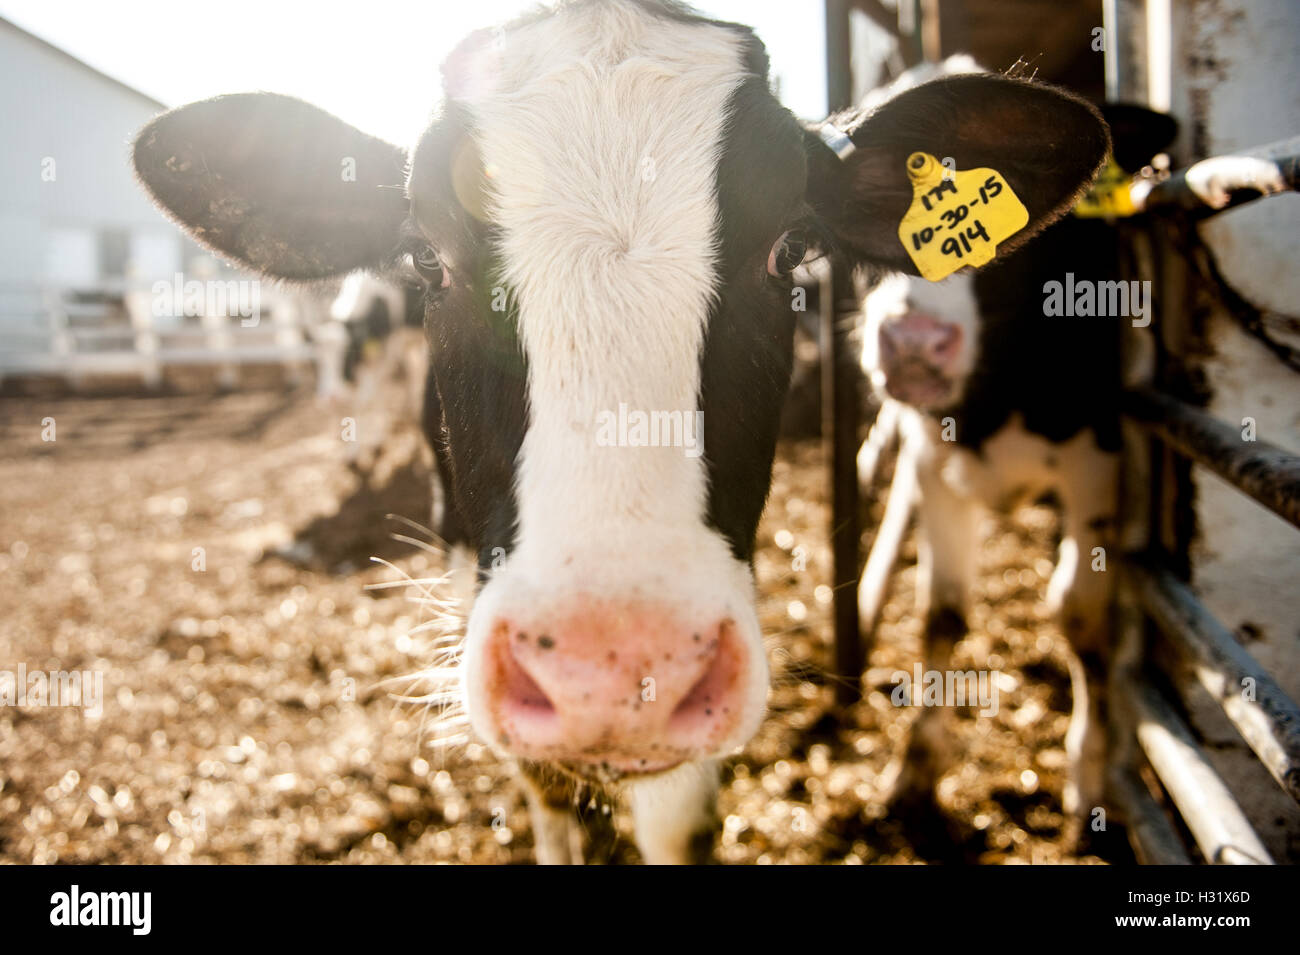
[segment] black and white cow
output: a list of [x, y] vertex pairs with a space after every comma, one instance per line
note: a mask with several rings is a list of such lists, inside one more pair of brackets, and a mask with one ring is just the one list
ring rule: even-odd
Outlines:
[[356, 383], [362, 362], [373, 354], [380, 357], [379, 365], [387, 366], [401, 364], [400, 348], [401, 329], [408, 327], [423, 327], [423, 290], [408, 289], [404, 283], [389, 281], [359, 270], [347, 276], [329, 306], [329, 318], [342, 326], [346, 336], [347, 346], [343, 356], [342, 380]]
[[[685, 862], [694, 833], [708, 827], [719, 759], [748, 741], [763, 719], [769, 674], [755, 610], [751, 564], [791, 362], [790, 274], [810, 245], [832, 243], [855, 262], [908, 268], [896, 230], [913, 194], [904, 163], [915, 149], [955, 158], [960, 167], [997, 165], [1030, 210], [1026, 238], [1063, 212], [1106, 154], [1108, 134], [1093, 107], [1053, 89], [997, 76], [956, 77], [920, 87], [869, 116], [856, 116], [847, 141], [804, 128], [770, 93], [764, 47], [748, 28], [701, 18], [669, 0], [576, 0], [465, 39], [442, 66], [446, 106], [409, 155], [297, 100], [269, 94], [229, 95], [166, 112], [140, 132], [133, 155], [139, 176], [154, 198], [203, 243], [237, 261], [283, 279], [308, 281], [358, 268], [382, 269], [408, 255], [427, 283], [426, 322], [457, 508], [478, 554], [481, 584], [464, 637], [459, 683], [472, 730], [538, 779], [546, 766], [625, 789], [641, 854], [650, 862]], [[637, 412], [704, 416], [702, 449], [599, 440], [599, 431], [621, 407]], [[541, 860], [573, 858], [567, 815], [538, 797], [532, 813]]]
[[[312, 330], [320, 356], [318, 394], [346, 404], [360, 423], [358, 441], [348, 443], [346, 454], [350, 465], [368, 470], [391, 430], [391, 420], [384, 410], [397, 410], [399, 419], [416, 420], [423, 416], [428, 362], [423, 332], [424, 294], [422, 284], [417, 288], [401, 280], [381, 278], [362, 270], [346, 276], [329, 306], [329, 320]], [[382, 402], [392, 400], [384, 385], [402, 381], [404, 396], [401, 409], [382, 409]]]
[[[1051, 492], [1063, 507], [1058, 559], [1046, 592], [1047, 608], [1058, 615], [1075, 654], [1070, 666], [1073, 709], [1065, 743], [1071, 768], [1062, 801], [1073, 828], [1103, 799], [1105, 722], [1102, 716], [1113, 576], [1105, 560], [1112, 547], [1119, 477], [1120, 338], [1124, 322], [1149, 323], [1152, 305], [1142, 289], [1123, 284], [1124, 314], [1110, 314], [1111, 290], [1121, 283], [1120, 244], [1114, 226], [1102, 219], [1068, 216], [1047, 228], [1032, 244], [977, 273], [963, 271], [935, 284], [903, 275], [888, 276], [864, 296], [863, 367], [883, 403], [877, 427], [858, 460], [865, 479], [893, 428], [902, 439], [891, 496], [915, 494], [920, 503], [917, 596], [925, 624], [927, 668], [946, 672], [954, 643], [964, 635], [978, 556], [977, 521], [985, 508], [1003, 512]], [[1115, 159], [1130, 172], [1140, 170], [1173, 139], [1177, 127], [1169, 117], [1136, 107], [1113, 105], [1102, 108], [1115, 139]], [[942, 708], [920, 712], [896, 795], [910, 799], [928, 793], [953, 760]], [[874, 618], [881, 590], [868, 573], [860, 589], [863, 617]], [[1072, 307], [1087, 288], [1093, 304], [1087, 314]], [[1069, 295], [1072, 308], [1055, 308], [1052, 294]], [[885, 511], [906, 515], [906, 503], [891, 500]]]

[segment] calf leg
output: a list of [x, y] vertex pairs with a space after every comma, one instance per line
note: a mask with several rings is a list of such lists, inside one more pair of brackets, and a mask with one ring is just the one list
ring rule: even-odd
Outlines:
[[975, 500], [953, 490], [943, 479], [934, 455], [919, 459], [917, 474], [921, 500], [917, 587], [919, 609], [923, 612], [927, 630], [954, 631], [964, 635], [970, 594], [974, 582], [976, 563], [976, 530], [979, 508]]
[[[920, 528], [917, 583], [918, 608], [924, 619], [923, 650], [925, 669], [943, 673], [949, 668], [954, 645], [965, 635], [967, 610], [975, 571], [975, 535], [979, 509], [975, 501], [954, 491], [943, 481], [934, 455], [922, 455], [917, 462], [920, 493]], [[895, 787], [895, 798], [932, 797], [935, 784], [954, 760], [946, 706], [921, 708], [912, 726], [911, 739], [900, 778]]]
[[1064, 529], [1060, 558], [1049, 587], [1049, 602], [1060, 615], [1062, 626], [1076, 657], [1070, 668], [1073, 701], [1071, 718], [1065, 741], [1071, 776], [1063, 791], [1063, 807], [1077, 828], [1102, 801], [1105, 775], [1106, 727], [1104, 699], [1114, 575], [1108, 551], [1117, 503], [1118, 464], [1115, 455], [1099, 451], [1091, 443], [1066, 470], [1061, 495], [1064, 507]]
[[1074, 657], [1070, 662], [1072, 698], [1072, 713], [1065, 740], [1070, 775], [1063, 789], [1062, 806], [1075, 833], [1079, 833], [1088, 816], [1103, 802], [1106, 752], [1106, 724], [1104, 704], [1105, 667], [1101, 654], [1086, 652]]
[[909, 445], [903, 447], [898, 457], [883, 516], [875, 536], [858, 588], [859, 622], [867, 639], [869, 651], [874, 640], [876, 619], [885, 595], [901, 542], [905, 535], [913, 507], [917, 481], [915, 460]]
[[900, 412], [899, 405], [891, 400], [886, 400], [881, 405], [867, 438], [859, 450], [856, 460], [860, 485], [864, 492], [870, 490], [880, 460], [898, 437]]
[[534, 838], [536, 860], [539, 865], [581, 865], [583, 860], [582, 831], [573, 807], [573, 785], [562, 778], [554, 778], [538, 767], [531, 764], [522, 764], [521, 770]]
[[652, 865], [696, 863], [706, 861], [711, 851], [713, 828], [716, 821], [716, 799], [719, 782], [718, 764], [712, 760], [685, 764], [672, 771], [632, 783], [627, 787], [637, 845], [645, 862]]

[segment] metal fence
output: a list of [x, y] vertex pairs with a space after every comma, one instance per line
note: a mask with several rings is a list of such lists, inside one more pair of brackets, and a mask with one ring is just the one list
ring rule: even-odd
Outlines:
[[252, 319], [217, 309], [190, 315], [156, 315], [151, 290], [120, 285], [79, 291], [36, 286], [0, 288], [0, 378], [33, 375], [60, 376], [74, 386], [93, 376], [137, 376], [145, 387], [157, 387], [167, 366], [214, 366], [222, 386], [234, 387], [241, 367], [256, 364], [283, 364], [292, 375], [308, 363], [318, 368], [333, 356], [334, 342], [318, 341], [314, 332], [323, 317], [323, 308], [302, 296], [271, 293]]
[[[1300, 529], [1300, 457], [1261, 440], [1244, 440], [1241, 431], [1189, 403], [1187, 367], [1189, 259], [1186, 246], [1198, 220], [1217, 213], [1194, 201], [1181, 174], [1175, 174], [1149, 196], [1147, 224], [1125, 227], [1134, 278], [1154, 282], [1159, 312], [1150, 328], [1126, 334], [1126, 360], [1138, 364], [1134, 352], [1154, 346], [1148, 372], [1124, 394], [1124, 482], [1120, 523], [1131, 550], [1122, 563], [1116, 610], [1117, 640], [1108, 696], [1112, 740], [1111, 791], [1126, 817], [1140, 860], [1160, 864], [1192, 862], [1186, 837], [1159, 802], [1170, 803], [1202, 859], [1210, 863], [1267, 864], [1273, 861], [1242, 808], [1213, 767], [1182, 714], [1187, 699], [1173, 673], [1190, 673], [1212, 698], [1277, 783], [1294, 800], [1300, 803], [1300, 708], [1189, 587], [1187, 510], [1191, 508], [1189, 469], [1206, 468], [1244, 494]], [[1278, 163], [1291, 189], [1297, 188], [1295, 158]], [[1251, 191], [1233, 195], [1229, 208], [1259, 197]]]

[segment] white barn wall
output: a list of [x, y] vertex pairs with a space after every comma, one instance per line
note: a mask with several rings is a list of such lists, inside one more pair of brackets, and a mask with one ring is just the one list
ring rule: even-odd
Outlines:
[[[134, 181], [129, 162], [129, 145], [132, 135], [163, 105], [101, 74], [0, 19], [0, 116], [4, 117], [4, 145], [0, 152], [0, 288], [41, 285], [51, 277], [50, 243], [60, 230], [89, 230], [98, 236], [108, 229], [156, 237], [156, 242], [170, 242], [176, 250], [175, 265], [180, 267], [183, 244], [179, 233], [152, 205]], [[55, 181], [42, 180], [45, 157], [54, 159]], [[13, 301], [13, 293], [0, 300], [0, 313]]]

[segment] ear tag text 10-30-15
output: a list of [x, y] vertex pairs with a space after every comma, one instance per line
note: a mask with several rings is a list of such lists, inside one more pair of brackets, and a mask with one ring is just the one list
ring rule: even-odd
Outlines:
[[907, 159], [906, 168], [913, 187], [912, 203], [899, 225], [899, 238], [921, 275], [929, 281], [939, 281], [964, 266], [980, 267], [993, 259], [998, 245], [1028, 225], [1028, 212], [1001, 174], [990, 168], [959, 170], [942, 165], [933, 155], [915, 151]]

